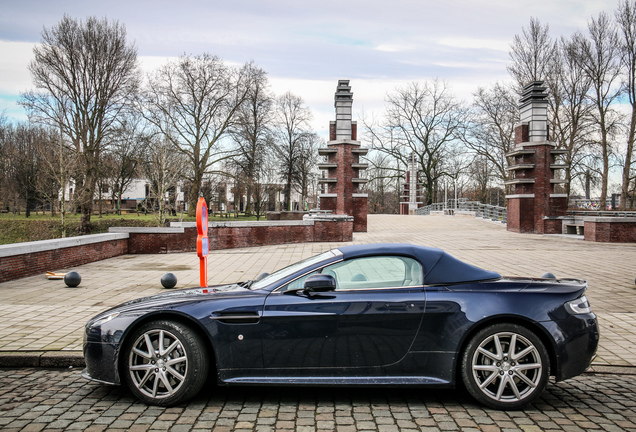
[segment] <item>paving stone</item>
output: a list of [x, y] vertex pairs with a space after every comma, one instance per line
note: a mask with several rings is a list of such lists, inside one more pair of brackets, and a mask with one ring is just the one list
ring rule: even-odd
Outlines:
[[[560, 276], [585, 278], [589, 284], [588, 297], [599, 317], [602, 339], [594, 371], [561, 383], [551, 382], [535, 405], [523, 411], [502, 412], [485, 409], [469, 399], [452, 391], [428, 391], [420, 389], [307, 389], [285, 388], [216, 388], [181, 406], [172, 408], [150, 407], [134, 399], [126, 389], [99, 385], [84, 380], [79, 376], [80, 369], [0, 369], [0, 429], [112, 431], [189, 430], [311, 431], [400, 430], [481, 432], [508, 431], [636, 431], [636, 314], [632, 311], [636, 298], [633, 282], [623, 276], [632, 273], [636, 258], [636, 246], [627, 244], [598, 244], [547, 236], [513, 234], [498, 224], [459, 218], [369, 215], [369, 233], [355, 233], [353, 243], [404, 241], [443, 248], [462, 260], [512, 276], [538, 276], [548, 270]], [[119, 257], [79, 267], [87, 287], [72, 292], [40, 277], [29, 278], [0, 284], [0, 305], [3, 315], [0, 325], [0, 354], [8, 346], [18, 346], [14, 350], [35, 351], [55, 347], [79, 353], [84, 322], [92, 315], [120, 302], [162, 291], [156, 282], [170, 265], [191, 267], [180, 280], [198, 281], [198, 270], [189, 264], [192, 254], [167, 254], [163, 255]], [[321, 243], [250, 248], [211, 252], [211, 260], [224, 266], [209, 266], [209, 283], [224, 283], [272, 270], [339, 245]], [[114, 272], [123, 283], [109, 283], [108, 275]], [[612, 263], [611, 269], [605, 269], [597, 263]], [[259, 261], [263, 255], [273, 259]]]

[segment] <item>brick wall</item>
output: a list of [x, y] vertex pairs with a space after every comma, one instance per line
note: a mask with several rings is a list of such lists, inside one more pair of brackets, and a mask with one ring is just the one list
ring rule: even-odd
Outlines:
[[543, 220], [543, 227], [542, 234], [562, 234], [562, 220], [557, 218], [547, 218]]
[[353, 197], [352, 200], [353, 211], [352, 214], [354, 217], [353, 232], [367, 232], [368, 200], [366, 196], [364, 197]]
[[[176, 228], [141, 229], [137, 228], [113, 228], [113, 232], [123, 237], [116, 240], [95, 241], [75, 246], [51, 246], [51, 241], [36, 242], [32, 244], [43, 244], [49, 242], [46, 250], [38, 250], [37, 245], [33, 252], [21, 253], [30, 249], [16, 245], [8, 245], [0, 258], [0, 282], [73, 267], [125, 254], [149, 254], [187, 252], [196, 253], [196, 227], [193, 222]], [[235, 248], [293, 243], [316, 242], [348, 242], [353, 240], [353, 220], [316, 220], [281, 223], [254, 222], [232, 223], [211, 223], [208, 231], [210, 250], [219, 250]], [[60, 244], [71, 244], [86, 241], [90, 236], [59, 240]], [[18, 252], [13, 254], [6, 250], [12, 247]]]
[[584, 238], [586, 241], [605, 242], [616, 242], [623, 243], [628, 242], [632, 243], [636, 242], [636, 218], [604, 218], [590, 218], [584, 221]]
[[109, 258], [128, 253], [128, 240], [120, 239], [82, 245], [15, 255], [4, 256], [0, 257], [0, 282], [12, 280], [65, 268], [69, 268]]
[[528, 142], [529, 140], [529, 125], [527, 124], [522, 124], [514, 128], [515, 137], [514, 140], [515, 144], [519, 144], [521, 143]]
[[[300, 221], [296, 223], [238, 222], [227, 222], [211, 223], [208, 229], [209, 247], [214, 250], [293, 243], [316, 242], [344, 242], [353, 240], [353, 222], [347, 221], [323, 221], [318, 220], [308, 222]], [[185, 252], [196, 251], [196, 228], [191, 224], [182, 224], [183, 233], [130, 233], [129, 246], [129, 254], [139, 254]]]
[[534, 198], [508, 198], [507, 205], [508, 206], [507, 213], [507, 230], [520, 233], [530, 233], [534, 232]]
[[128, 248], [130, 254], [145, 254], [168, 253], [172, 253], [196, 251], [196, 240], [197, 236], [196, 227], [186, 228], [180, 233], [130, 233]]

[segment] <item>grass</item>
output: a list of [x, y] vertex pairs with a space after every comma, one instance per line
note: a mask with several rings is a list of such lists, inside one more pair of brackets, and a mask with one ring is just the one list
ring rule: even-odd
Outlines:
[[[32, 213], [28, 219], [23, 212], [20, 214], [0, 213], [0, 244], [9, 244], [58, 238], [62, 237], [63, 229], [59, 213], [52, 217], [50, 213]], [[108, 232], [109, 227], [120, 226], [129, 226], [150, 227], [157, 226], [157, 222], [153, 214], [131, 213], [122, 215], [110, 214], [104, 214], [100, 217], [97, 213], [91, 216], [92, 234]], [[80, 219], [80, 214], [67, 214], [65, 219], [66, 237], [77, 235]], [[209, 215], [209, 221], [227, 221], [234, 220], [247, 221], [256, 220], [255, 216], [238, 215], [240, 217], [231, 214], [224, 216]], [[168, 217], [168, 222], [176, 221], [193, 222], [197, 219], [184, 214], [181, 218], [177, 216]]]

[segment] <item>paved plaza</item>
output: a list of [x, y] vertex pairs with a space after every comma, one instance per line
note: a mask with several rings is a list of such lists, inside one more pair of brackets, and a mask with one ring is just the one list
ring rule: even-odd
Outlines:
[[[355, 233], [352, 243], [403, 242], [438, 247], [469, 263], [510, 276], [540, 276], [547, 271], [561, 277], [583, 278], [589, 282], [588, 296], [601, 324], [601, 344], [591, 372], [561, 383], [550, 383], [538, 403], [522, 411], [507, 413], [484, 409], [464, 394], [449, 390], [395, 389], [337, 389], [253, 387], [219, 388], [211, 384], [212, 391], [204, 391], [189, 404], [173, 408], [153, 408], [135, 400], [125, 388], [103, 386], [83, 380], [79, 375], [83, 325], [92, 315], [124, 301], [161, 292], [160, 277], [168, 271], [177, 275], [179, 288], [198, 286], [199, 275], [197, 254], [127, 255], [69, 269], [50, 269], [58, 271], [76, 270], [83, 276], [79, 288], [67, 288], [62, 281], [47, 280], [41, 275], [0, 284], [0, 362], [8, 360], [63, 365], [66, 369], [0, 368], [0, 430], [32, 431], [47, 430], [161, 430], [340, 431], [370, 430], [387, 431], [568, 431], [636, 431], [636, 244], [606, 244], [586, 242], [576, 237], [516, 234], [507, 231], [502, 224], [465, 217], [369, 215], [368, 233]], [[208, 262], [209, 285], [250, 279], [344, 243], [307, 243], [213, 251]]]
[[[594, 366], [602, 367], [636, 367], [636, 244], [613, 244], [586, 242], [576, 237], [508, 233], [503, 224], [466, 217], [431, 216], [369, 215], [368, 233], [355, 233], [353, 243], [405, 242], [441, 248], [466, 262], [509, 276], [540, 276], [549, 271], [559, 277], [581, 278], [588, 281], [589, 287], [587, 294], [601, 324], [601, 344]], [[159, 278], [168, 271], [174, 273], [178, 279], [177, 288], [199, 286], [198, 258], [195, 253], [150, 255], [125, 255], [69, 269], [50, 269], [60, 271], [77, 270], [83, 278], [78, 288], [67, 288], [61, 280], [46, 280], [44, 275], [25, 278], [0, 284], [0, 307], [3, 312], [0, 322], [0, 355], [41, 356], [81, 356], [83, 324], [93, 315], [122, 302], [162, 291]], [[263, 272], [271, 272], [289, 264], [346, 243], [303, 243], [295, 244], [214, 251], [210, 253], [208, 264], [209, 284], [229, 283], [253, 278]]]

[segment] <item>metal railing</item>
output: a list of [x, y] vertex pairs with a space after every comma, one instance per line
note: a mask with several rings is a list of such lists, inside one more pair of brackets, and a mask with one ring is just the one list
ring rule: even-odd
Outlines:
[[[607, 197], [605, 206], [603, 208], [600, 204], [600, 199], [597, 198], [593, 199], [588, 199], [570, 198], [568, 204], [568, 208], [573, 209], [587, 211], [616, 211], [622, 202], [620, 194], [610, 194], [612, 195]], [[634, 204], [631, 197], [628, 197], [626, 201], [626, 208], [630, 209], [633, 213]]]
[[503, 223], [507, 223], [507, 208], [503, 207], [480, 203], [481, 202], [459, 200], [456, 204], [453, 199], [446, 203], [434, 203], [430, 205], [422, 207], [416, 210], [414, 214], [421, 215], [430, 215], [431, 211], [443, 211], [448, 214], [453, 214], [456, 212], [474, 212], [476, 218], [486, 219]]
[[567, 213], [568, 216], [584, 216], [595, 217], [593, 216], [602, 217], [636, 217], [636, 211], [614, 211], [610, 210], [606, 211], [600, 210], [568, 210]]

